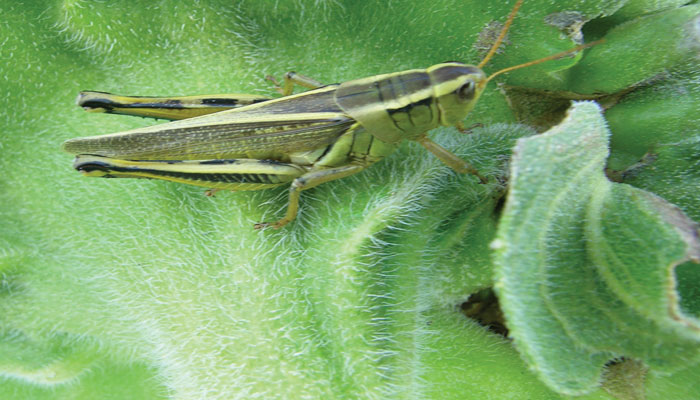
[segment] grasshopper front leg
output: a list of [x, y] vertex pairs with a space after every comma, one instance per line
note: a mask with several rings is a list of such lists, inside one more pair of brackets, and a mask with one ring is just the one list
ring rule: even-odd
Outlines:
[[272, 227], [278, 229], [284, 226], [296, 218], [298, 211], [299, 203], [299, 199], [301, 191], [312, 188], [323, 183], [348, 176], [361, 171], [366, 167], [355, 164], [326, 169], [311, 171], [295, 179], [290, 186], [289, 201], [285, 217], [278, 221], [273, 223], [259, 223], [255, 225], [255, 229], [260, 229], [268, 227]]
[[453, 170], [460, 173], [469, 173], [476, 176], [480, 181], [480, 183], [484, 184], [488, 182], [487, 179], [480, 174], [477, 169], [467, 162], [431, 140], [426, 135], [417, 140], [420, 144]]

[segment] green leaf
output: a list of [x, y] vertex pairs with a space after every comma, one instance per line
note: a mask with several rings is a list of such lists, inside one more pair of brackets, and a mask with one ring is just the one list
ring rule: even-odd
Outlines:
[[577, 394], [588, 392], [598, 385], [603, 365], [613, 358], [626, 357], [641, 360], [658, 372], [672, 372], [700, 361], [700, 326], [697, 318], [682, 311], [674, 273], [676, 266], [687, 261], [700, 262], [700, 244], [696, 225], [676, 208], [653, 194], [626, 185], [610, 183], [603, 173], [609, 132], [598, 106], [593, 103], [576, 103], [562, 124], [539, 136], [518, 141], [511, 167], [511, 186], [495, 243], [498, 280], [496, 286], [512, 337], [524, 358], [548, 385], [559, 392]]
[[[700, 49], [700, 32], [697, 27], [700, 5], [696, 4], [669, 10], [642, 17], [616, 26], [605, 35], [606, 42], [591, 49], [583, 60], [575, 67], [567, 71], [570, 90], [581, 94], [614, 93], [654, 77], [674, 67], [685, 65], [692, 70], [696, 70], [698, 49]], [[662, 31], [668, 34], [659, 35]]]

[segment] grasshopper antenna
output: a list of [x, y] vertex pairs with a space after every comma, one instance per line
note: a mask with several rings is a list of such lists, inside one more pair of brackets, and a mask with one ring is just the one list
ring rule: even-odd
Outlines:
[[497, 39], [487, 54], [477, 66], [480, 69], [489, 62], [500, 46], [506, 35], [519, 9], [522, 4], [523, 0], [518, 0], [511, 11], [506, 22], [501, 31]]
[[[565, 51], [539, 59], [502, 69], [492, 74], [485, 80], [480, 83], [481, 87], [485, 86], [490, 80], [499, 75], [508, 72], [518, 69], [527, 67], [545, 62], [561, 58], [586, 48], [591, 47], [604, 42], [604, 38], [597, 41], [580, 45]], [[487, 64], [494, 55], [502, 43], [519, 9], [523, 2], [523, 0], [518, 0], [513, 7], [497, 39], [486, 55], [477, 66], [479, 68], [483, 68], [483, 66]]]
[[586, 48], [594, 46], [602, 43], [606, 40], [602, 39], [589, 43], [580, 45], [565, 51], [558, 53], [542, 58], [502, 69], [492, 74], [485, 80], [484, 80], [482, 85], [485, 86], [490, 80], [499, 75], [508, 72], [518, 69], [528, 67], [534, 65], [561, 58]]

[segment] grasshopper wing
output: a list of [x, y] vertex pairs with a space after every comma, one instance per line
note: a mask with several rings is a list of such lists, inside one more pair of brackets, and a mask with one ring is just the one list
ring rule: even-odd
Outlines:
[[284, 160], [289, 153], [308, 151], [328, 146], [347, 130], [355, 121], [338, 107], [334, 100], [334, 92], [338, 85], [330, 85], [315, 90], [230, 110], [197, 117], [113, 134], [67, 140], [63, 145], [64, 150], [73, 154], [85, 154], [132, 160], [190, 160], [244, 158]]

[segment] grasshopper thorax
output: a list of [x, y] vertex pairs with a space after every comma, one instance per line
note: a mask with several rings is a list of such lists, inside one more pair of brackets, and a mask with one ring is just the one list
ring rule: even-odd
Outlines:
[[457, 62], [451, 62], [433, 65], [426, 70], [433, 86], [434, 96], [439, 112], [440, 124], [444, 126], [452, 126], [460, 123], [473, 108], [482, 92], [485, 86], [486, 74], [478, 67]]

